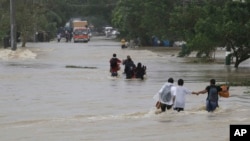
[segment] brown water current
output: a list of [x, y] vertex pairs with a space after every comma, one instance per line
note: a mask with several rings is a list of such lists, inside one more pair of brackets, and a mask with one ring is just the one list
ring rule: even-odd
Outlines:
[[[160, 48], [121, 49], [120, 43], [112, 40], [107, 40], [102, 37], [93, 37], [89, 43], [57, 42], [53, 41], [46, 43], [28, 43], [26, 48], [18, 47], [18, 51], [14, 52], [8, 49], [0, 49], [0, 133], [1, 141], [111, 141], [153, 141], [157, 140], [190, 141], [208, 141], [212, 140], [221, 141], [229, 141], [229, 126], [232, 124], [250, 124], [250, 87], [234, 86], [230, 86], [230, 98], [219, 98], [219, 108], [213, 113], [209, 113], [205, 111], [205, 104], [206, 94], [197, 96], [195, 95], [187, 95], [185, 111], [177, 113], [171, 110], [156, 116], [153, 97], [169, 77], [173, 77], [176, 83], [179, 78], [185, 79], [184, 86], [193, 91], [199, 91], [204, 89], [208, 85], [211, 78], [215, 78], [218, 83], [224, 83], [230, 81], [236, 81], [249, 80], [250, 74], [250, 60], [243, 62], [237, 70], [232, 66], [226, 66], [222, 63], [212, 63], [208, 64], [196, 63], [191, 63], [187, 59], [178, 57], [178, 51], [174, 49]], [[138, 61], [147, 66], [147, 76], [145, 80], [126, 80], [122, 73], [125, 66], [121, 65], [118, 78], [111, 78], [109, 72], [109, 60], [115, 52], [119, 58], [124, 60], [128, 54], [137, 65]], [[218, 49], [216, 56], [218, 60], [223, 60], [226, 50]], [[81, 66], [79, 67], [68, 67], [66, 66]]]

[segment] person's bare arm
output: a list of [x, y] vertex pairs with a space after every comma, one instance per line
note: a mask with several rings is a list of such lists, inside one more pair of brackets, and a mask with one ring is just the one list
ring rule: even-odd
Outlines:
[[198, 90], [197, 94], [203, 94], [207, 92], [206, 88], [205, 90], [199, 91]]
[[198, 95], [198, 92], [194, 92], [194, 91], [190, 94], [194, 94]]

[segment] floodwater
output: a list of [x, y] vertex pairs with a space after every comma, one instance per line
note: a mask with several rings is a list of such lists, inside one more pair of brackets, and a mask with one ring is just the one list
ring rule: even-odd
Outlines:
[[[169, 77], [175, 78], [175, 85], [179, 78], [183, 78], [185, 82], [184, 86], [194, 91], [199, 91], [204, 89], [208, 85], [211, 78], [215, 78], [220, 84], [232, 80], [247, 80], [250, 75], [250, 62], [249, 60], [241, 64], [241, 68], [236, 70], [232, 67], [226, 67], [222, 64], [199, 64], [185, 63], [184, 58], [178, 58], [176, 51], [163, 49], [154, 51], [146, 49], [121, 49], [119, 42], [94, 37], [89, 43], [70, 43], [62, 42], [58, 43], [54, 41], [47, 43], [28, 43], [26, 48], [20, 48], [15, 52], [8, 50], [0, 49], [0, 125], [0, 141], [121, 141], [153, 141], [157, 140], [188, 141], [207, 141], [211, 140], [222, 141], [229, 141], [229, 128], [231, 124], [250, 124], [250, 91], [249, 87], [230, 87], [230, 98], [220, 98], [219, 103], [220, 107], [213, 113], [209, 113], [204, 110], [206, 95], [187, 95], [185, 111], [178, 113], [174, 111], [168, 111], [164, 113], [156, 115], [155, 102], [152, 98]], [[122, 65], [119, 78], [114, 79], [109, 76], [109, 60], [115, 52], [119, 59], [125, 59], [129, 54], [135, 62], [140, 62], [147, 66], [147, 77], [144, 81], [136, 80], [125, 80], [122, 71], [124, 67]], [[67, 68], [68, 65], [75, 66], [80, 66], [84, 68]]]

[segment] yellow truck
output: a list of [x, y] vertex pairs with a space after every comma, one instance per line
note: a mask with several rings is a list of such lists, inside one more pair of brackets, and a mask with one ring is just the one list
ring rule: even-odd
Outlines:
[[88, 26], [88, 22], [86, 21], [74, 21], [72, 22], [73, 26], [73, 39], [74, 43], [79, 42], [88, 42], [90, 39], [89, 33], [90, 33]]

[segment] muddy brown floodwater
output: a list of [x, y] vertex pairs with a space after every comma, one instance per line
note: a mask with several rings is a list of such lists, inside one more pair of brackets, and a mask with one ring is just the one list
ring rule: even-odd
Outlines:
[[[184, 85], [191, 90], [198, 91], [203, 89], [208, 85], [211, 78], [215, 78], [219, 84], [229, 81], [245, 80], [249, 78], [249, 59], [241, 64], [239, 69], [234, 69], [233, 66], [227, 67], [222, 63], [213, 63], [209, 64], [195, 63], [186, 63], [187, 59], [177, 57], [178, 52], [173, 49], [159, 48], [121, 49], [120, 43], [112, 40], [108, 40], [103, 37], [93, 37], [89, 43], [58, 42], [54, 41], [46, 43], [27, 43], [27, 48], [20, 48], [15, 52], [8, 50], [0, 49], [0, 125], [0, 132], [1, 140], [6, 141], [67, 141], [71, 140], [78, 141], [137, 141], [141, 140], [146, 141], [158, 140], [189, 141], [208, 141], [212, 140], [221, 141], [229, 141], [229, 128], [231, 124], [250, 124], [250, 101], [249, 87], [234, 86], [230, 87], [230, 98], [220, 98], [219, 103], [220, 107], [213, 113], [209, 113], [205, 111], [205, 103], [206, 95], [187, 95], [185, 111], [178, 113], [174, 111], [168, 111], [164, 113], [156, 115], [155, 102], [152, 98], [169, 77], [173, 77], [176, 83], [179, 78], [185, 79]], [[117, 54], [118, 58], [125, 59], [127, 55], [131, 56], [135, 63], [141, 62], [142, 64], [147, 66], [147, 77], [144, 81], [136, 80], [126, 80], [122, 72], [125, 66], [121, 66], [120, 76], [115, 79], [111, 78], [109, 72], [109, 60], [114, 52]], [[219, 49], [216, 55], [222, 61], [224, 57], [224, 51]], [[68, 67], [66, 66], [81, 66], [79, 67]]]

